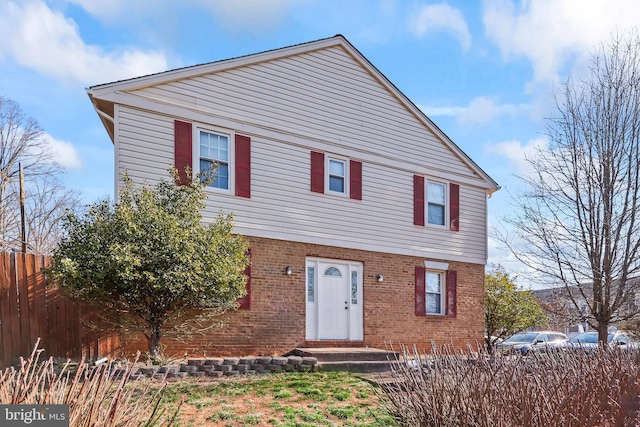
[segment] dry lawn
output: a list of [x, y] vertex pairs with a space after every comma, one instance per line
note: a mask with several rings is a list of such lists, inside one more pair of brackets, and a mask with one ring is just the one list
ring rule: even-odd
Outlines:
[[228, 378], [213, 381], [185, 380], [169, 384], [162, 404], [168, 411], [172, 411], [179, 406], [178, 418], [174, 426], [297, 426], [392, 426], [397, 425], [381, 404], [381, 400], [373, 384], [353, 374], [343, 372], [317, 372], [313, 373], [286, 373]]

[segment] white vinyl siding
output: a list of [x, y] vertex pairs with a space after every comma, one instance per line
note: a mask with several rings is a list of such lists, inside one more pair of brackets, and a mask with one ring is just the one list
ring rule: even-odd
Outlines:
[[[126, 169], [133, 180], [152, 182], [167, 175], [165, 170], [173, 164], [173, 121], [177, 119], [248, 135], [251, 139], [251, 199], [245, 199], [208, 191], [205, 218], [212, 221], [220, 210], [234, 214], [235, 232], [246, 235], [481, 264], [487, 259], [486, 181], [481, 178], [374, 79], [340, 47], [330, 49], [134, 91], [141, 105], [140, 109], [121, 105], [117, 118], [117, 153], [120, 172]], [[427, 227], [418, 231], [413, 225], [413, 174], [425, 175], [426, 180], [454, 180], [460, 183], [460, 232], [452, 232], [446, 227]], [[309, 151], [325, 152], [328, 157], [362, 159], [362, 200], [355, 201], [345, 197], [319, 197], [310, 191]], [[165, 116], [146, 111], [158, 101], [167, 101]], [[394, 133], [394, 144], [373, 143], [388, 140], [390, 128]]]
[[[213, 220], [219, 211], [233, 212], [236, 232], [250, 236], [264, 237], [434, 258], [483, 263], [486, 256], [486, 191], [480, 187], [460, 186], [460, 232], [456, 233], [444, 228], [428, 228], [417, 231], [412, 222], [412, 173], [391, 168], [383, 164], [367, 163], [363, 165], [363, 200], [356, 202], [347, 198], [316, 197], [310, 190], [309, 149], [253, 135], [252, 140], [252, 199], [240, 198], [209, 191], [204, 214], [207, 220]], [[119, 165], [137, 182], [154, 182], [168, 176], [166, 170], [173, 165], [173, 117], [166, 117], [122, 107], [118, 129], [120, 134]], [[156, 124], [150, 137], [139, 130], [146, 128], [146, 120]], [[166, 134], [157, 133], [161, 128]]]
[[[326, 141], [344, 141], [353, 150], [371, 151], [378, 155], [423, 165], [430, 170], [440, 170], [473, 177], [473, 172], [387, 91], [381, 86], [340, 47], [259, 64], [134, 91], [139, 96], [175, 102], [182, 98], [186, 107], [196, 105], [199, 110], [268, 126], [276, 125], [284, 131]], [[371, 141], [385, 141], [388, 137], [390, 128], [394, 130], [394, 144], [376, 144], [374, 151]]]

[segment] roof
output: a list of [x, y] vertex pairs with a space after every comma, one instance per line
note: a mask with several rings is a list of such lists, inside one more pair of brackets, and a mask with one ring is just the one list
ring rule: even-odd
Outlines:
[[490, 195], [501, 187], [461, 149], [406, 96], [352, 45], [344, 36], [339, 34], [331, 37], [238, 57], [179, 68], [124, 80], [101, 84], [89, 87], [86, 91], [112, 140], [114, 140], [114, 102], [109, 100], [109, 94], [117, 92], [130, 91], [156, 85], [233, 69], [261, 63], [337, 46], [341, 47], [363, 67], [403, 105], [428, 128], [447, 146], [461, 158], [471, 169], [485, 180]]

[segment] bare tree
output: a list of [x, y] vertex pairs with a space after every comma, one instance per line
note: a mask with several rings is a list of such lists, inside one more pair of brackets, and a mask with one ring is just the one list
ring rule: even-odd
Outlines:
[[639, 273], [640, 221], [640, 37], [636, 32], [629, 35], [612, 37], [611, 42], [594, 51], [587, 74], [570, 78], [556, 97], [557, 116], [549, 119], [547, 129], [550, 145], [528, 160], [534, 172], [523, 179], [526, 190], [516, 201], [520, 212], [505, 219], [513, 228], [515, 236], [499, 232], [499, 238], [510, 247], [519, 260], [538, 273], [551, 284], [564, 286], [568, 296], [577, 309], [579, 301], [588, 305], [586, 321], [599, 332], [600, 342], [606, 342], [608, 325], [633, 317], [638, 312], [623, 309], [637, 291], [637, 281], [628, 280]]
[[52, 177], [45, 179], [36, 179], [32, 181], [27, 189], [26, 194], [27, 244], [31, 252], [43, 254], [51, 254], [59, 241], [63, 232], [60, 222], [70, 213], [77, 213], [80, 206], [80, 196], [76, 190], [65, 188], [58, 178]]
[[40, 253], [49, 253], [56, 239], [58, 221], [66, 209], [75, 209], [78, 204], [79, 198], [77, 193], [64, 189], [57, 177], [64, 171], [57, 163], [52, 161], [53, 155], [45, 138], [42, 129], [36, 120], [25, 115], [19, 105], [10, 99], [0, 96], [0, 250], [14, 249], [21, 247], [19, 191], [18, 181], [19, 163], [23, 167], [26, 185], [27, 242], [30, 250]]

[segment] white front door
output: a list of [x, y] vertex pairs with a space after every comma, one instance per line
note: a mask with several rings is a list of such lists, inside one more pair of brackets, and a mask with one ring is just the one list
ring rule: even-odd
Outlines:
[[349, 328], [349, 297], [348, 290], [349, 284], [346, 266], [334, 265], [326, 265], [320, 264], [321, 275], [318, 285], [318, 339], [328, 339], [343, 340], [348, 338]]
[[311, 340], [353, 340], [358, 341], [363, 339], [362, 263], [346, 261], [317, 259], [307, 259], [306, 301], [306, 339]]

